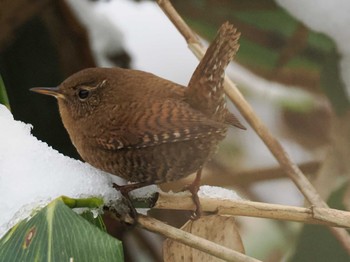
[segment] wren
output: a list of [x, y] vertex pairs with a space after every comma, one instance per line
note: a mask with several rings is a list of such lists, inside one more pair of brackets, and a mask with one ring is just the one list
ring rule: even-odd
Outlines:
[[157, 184], [181, 179], [197, 171], [197, 176], [190, 190], [195, 198], [198, 212], [200, 208], [197, 195], [201, 169], [214, 153], [219, 142], [224, 139], [230, 125], [245, 129], [235, 116], [227, 110], [223, 85], [226, 67], [233, 58], [239, 47], [238, 40], [240, 35], [231, 24], [225, 23], [221, 27], [217, 35], [196, 69], [187, 87], [182, 86], [149, 73], [141, 71], [116, 68], [89, 68], [74, 74], [68, 78], [56, 88], [34, 88], [30, 90], [47, 95], [51, 95], [57, 98], [60, 113], [63, 123], [69, 134], [71, 140], [83, 160], [100, 169], [133, 182], [138, 182], [138, 185]]

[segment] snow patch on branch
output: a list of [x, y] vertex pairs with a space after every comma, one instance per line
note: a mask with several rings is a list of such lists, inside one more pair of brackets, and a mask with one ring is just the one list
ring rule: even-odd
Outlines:
[[219, 187], [213, 186], [203, 185], [205, 186], [201, 186], [199, 191], [198, 194], [199, 197], [208, 198], [224, 199], [235, 200], [242, 200], [242, 199], [235, 191]]

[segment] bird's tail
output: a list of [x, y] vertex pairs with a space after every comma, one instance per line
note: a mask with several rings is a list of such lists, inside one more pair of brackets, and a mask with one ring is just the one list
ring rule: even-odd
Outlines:
[[188, 88], [186, 91], [186, 99], [192, 106], [204, 113], [211, 118], [220, 121], [224, 121], [226, 109], [225, 106], [225, 99], [223, 86], [225, 70], [229, 63], [234, 57], [239, 47], [238, 41], [240, 34], [232, 24], [225, 22], [220, 28], [216, 37], [207, 50], [203, 58], [197, 67], [189, 83]]

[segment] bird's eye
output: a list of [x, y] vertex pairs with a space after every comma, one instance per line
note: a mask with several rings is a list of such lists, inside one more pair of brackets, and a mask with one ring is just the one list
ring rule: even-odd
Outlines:
[[85, 89], [80, 89], [78, 93], [79, 99], [81, 100], [85, 100], [87, 97], [88, 99], [88, 97], [90, 93], [90, 91]]

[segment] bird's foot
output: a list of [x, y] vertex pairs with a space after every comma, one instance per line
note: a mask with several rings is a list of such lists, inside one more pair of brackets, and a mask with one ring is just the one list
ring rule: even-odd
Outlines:
[[185, 187], [185, 190], [191, 191], [190, 192], [192, 196], [193, 201], [195, 205], [195, 210], [192, 212], [191, 217], [192, 220], [196, 220], [200, 218], [202, 215], [202, 209], [198, 195], [199, 187], [201, 185], [193, 183]]
[[121, 193], [121, 194], [124, 198], [128, 207], [129, 207], [130, 211], [129, 215], [130, 215], [134, 222], [135, 223], [136, 223], [138, 216], [138, 214], [135, 207], [133, 205], [129, 195], [130, 192], [136, 189], [149, 185], [149, 183], [141, 182], [140, 183], [136, 183], [124, 185], [121, 186], [117, 184], [113, 183], [113, 187]]
[[201, 169], [197, 172], [196, 177], [192, 183], [184, 188], [184, 190], [188, 190], [192, 194], [192, 198], [195, 205], [195, 209], [192, 214], [191, 217], [192, 220], [196, 220], [200, 218], [202, 215], [202, 209], [198, 195], [198, 192], [200, 187], [201, 173]]

